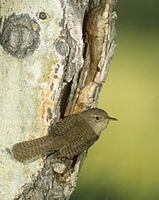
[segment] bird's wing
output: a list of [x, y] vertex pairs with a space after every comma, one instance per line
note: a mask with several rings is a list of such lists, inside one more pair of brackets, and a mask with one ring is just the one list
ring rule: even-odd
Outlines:
[[[55, 156], [60, 157], [64, 157], [71, 158], [75, 155], [77, 155], [88, 149], [92, 144], [94, 144], [98, 137], [91, 127], [88, 124], [83, 118], [80, 117], [76, 120], [75, 120], [73, 125], [72, 128], [61, 137], [61, 141], [63, 145], [60, 146], [59, 151], [57, 151]], [[60, 139], [60, 136], [57, 136], [58, 140]], [[65, 142], [66, 140], [67, 142], [67, 143]]]
[[62, 157], [70, 158], [70, 159], [74, 157], [72, 156], [78, 155], [84, 151], [89, 149], [88, 148], [96, 142], [98, 138], [98, 136], [94, 134], [90, 134], [89, 136], [85, 137], [79, 137], [75, 138], [72, 142], [63, 146], [59, 151], [58, 153], [57, 151], [57, 156]]
[[56, 136], [60, 135], [64, 135], [69, 132], [71, 132], [69, 131], [77, 125], [78, 127], [79, 125], [77, 124], [83, 123], [83, 120], [85, 120], [79, 117], [78, 118], [78, 114], [72, 114], [74, 115], [70, 115], [66, 117], [58, 122], [53, 126], [52, 126], [50, 131], [50, 135]]

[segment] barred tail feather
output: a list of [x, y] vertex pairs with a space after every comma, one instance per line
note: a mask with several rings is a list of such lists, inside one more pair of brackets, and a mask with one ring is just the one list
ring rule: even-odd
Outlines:
[[33, 158], [40, 155], [41, 154], [46, 154], [48, 151], [48, 144], [49, 136], [45, 136], [40, 138], [39, 138], [29, 141], [20, 142], [13, 145], [12, 150], [13, 156], [16, 160], [20, 162], [24, 162]]

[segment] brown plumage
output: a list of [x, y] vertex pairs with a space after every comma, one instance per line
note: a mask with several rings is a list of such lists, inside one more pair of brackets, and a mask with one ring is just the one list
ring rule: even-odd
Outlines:
[[88, 149], [98, 138], [100, 133], [106, 126], [108, 122], [109, 117], [106, 112], [99, 109], [92, 109], [85, 111], [78, 114], [71, 115], [60, 121], [52, 129], [53, 133], [49, 135], [29, 141], [20, 142], [15, 144], [12, 149], [13, 155], [15, 159], [21, 162], [25, 162], [25, 161], [33, 158], [39, 155], [46, 155], [51, 152], [56, 157], [62, 157], [71, 158], [75, 155], [77, 155]]

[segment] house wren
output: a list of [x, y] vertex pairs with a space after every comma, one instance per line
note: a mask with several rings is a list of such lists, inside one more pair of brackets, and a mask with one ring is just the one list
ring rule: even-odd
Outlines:
[[73, 158], [73, 156], [77, 155], [88, 149], [91, 145], [95, 143], [99, 137], [102, 130], [106, 129], [109, 120], [118, 120], [111, 117], [104, 111], [100, 109], [96, 108], [91, 109], [87, 110], [80, 113], [70, 115], [60, 121], [54, 126], [52, 130], [52, 134], [45, 136], [29, 141], [20, 142], [13, 145], [12, 151], [15, 159], [21, 162], [24, 162], [35, 157], [39, 155], [46, 155], [52, 152], [55, 158]]

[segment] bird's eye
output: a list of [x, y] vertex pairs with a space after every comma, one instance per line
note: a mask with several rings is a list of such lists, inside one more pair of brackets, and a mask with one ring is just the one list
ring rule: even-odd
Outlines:
[[97, 115], [96, 118], [96, 120], [99, 120], [100, 119]]

